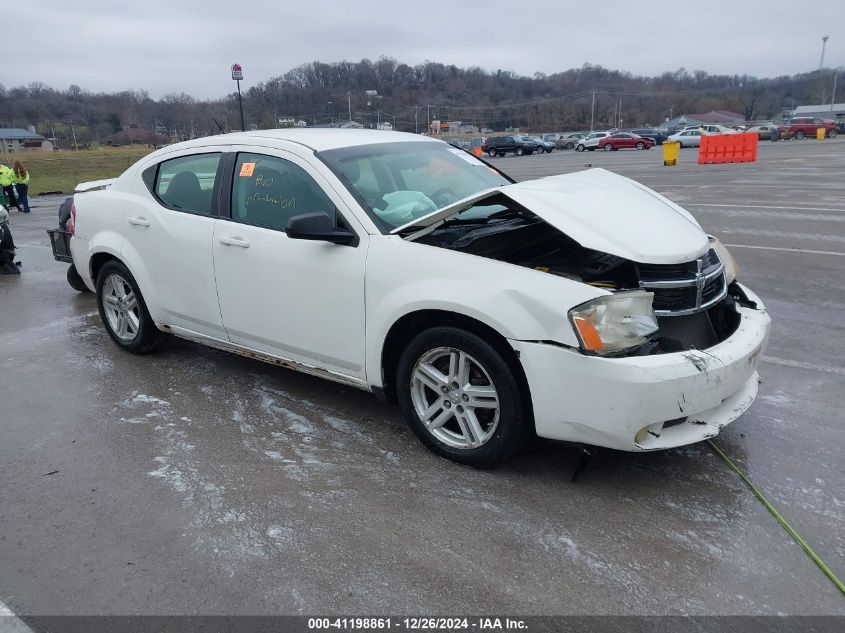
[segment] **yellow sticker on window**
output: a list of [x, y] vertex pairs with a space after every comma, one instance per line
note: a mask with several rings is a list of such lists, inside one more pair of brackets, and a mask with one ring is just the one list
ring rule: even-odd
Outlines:
[[255, 168], [255, 162], [247, 162], [242, 164], [239, 174], [240, 177], [251, 177]]

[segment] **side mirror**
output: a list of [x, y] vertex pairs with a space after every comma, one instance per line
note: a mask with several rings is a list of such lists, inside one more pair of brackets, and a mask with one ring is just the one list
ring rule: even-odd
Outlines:
[[327, 213], [320, 212], [296, 215], [290, 218], [286, 228], [286, 233], [289, 238], [329, 242], [337, 244], [356, 246], [358, 242], [358, 235], [351, 231], [336, 228], [334, 223]]

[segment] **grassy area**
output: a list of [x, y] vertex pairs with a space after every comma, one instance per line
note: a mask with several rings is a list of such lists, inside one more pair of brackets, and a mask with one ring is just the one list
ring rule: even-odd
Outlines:
[[30, 195], [51, 192], [71, 193], [78, 183], [118, 176], [136, 161], [153, 150], [148, 147], [134, 146], [122, 148], [102, 148], [89, 150], [53, 152], [49, 153], [36, 152], [16, 153], [0, 155], [0, 162], [11, 165], [14, 160], [21, 160], [31, 174]]

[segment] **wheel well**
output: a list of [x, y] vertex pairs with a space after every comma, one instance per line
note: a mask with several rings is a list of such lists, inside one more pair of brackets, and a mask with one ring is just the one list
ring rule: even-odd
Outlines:
[[97, 277], [101, 268], [109, 261], [113, 260], [116, 261], [121, 261], [116, 257], [109, 253], [97, 253], [92, 256], [90, 263], [91, 278], [96, 286]]
[[438, 310], [422, 310], [403, 316], [390, 329], [383, 345], [381, 363], [384, 395], [390, 402], [397, 403], [395, 378], [400, 356], [413, 337], [427, 329], [440, 326], [451, 326], [460, 328], [475, 334], [497, 349], [511, 369], [523, 393], [528, 419], [533, 420], [533, 407], [531, 403], [531, 396], [526, 377], [517, 353], [507, 342], [505, 338], [494, 329], [478, 320], [458, 313]]

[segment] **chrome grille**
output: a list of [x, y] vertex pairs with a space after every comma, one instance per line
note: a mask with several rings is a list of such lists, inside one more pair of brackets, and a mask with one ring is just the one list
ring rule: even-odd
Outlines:
[[639, 286], [654, 293], [653, 307], [657, 316], [678, 316], [692, 314], [706, 309], [722, 300], [727, 295], [727, 287], [724, 272], [724, 267], [715, 251], [711, 249], [706, 254], [694, 261], [680, 264], [659, 265], [649, 264], [638, 264]]

